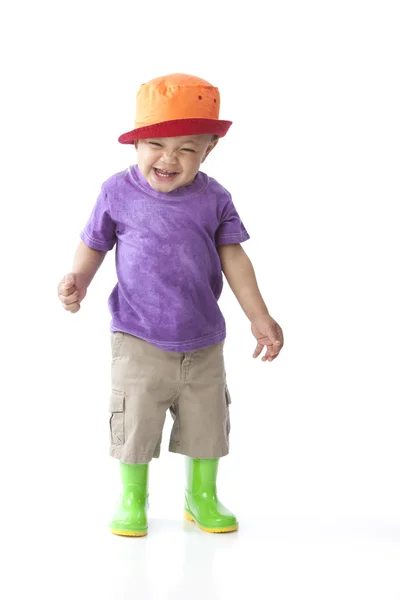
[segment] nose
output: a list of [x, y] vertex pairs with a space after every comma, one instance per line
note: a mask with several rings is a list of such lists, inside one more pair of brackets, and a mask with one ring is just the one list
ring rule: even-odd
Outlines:
[[165, 148], [164, 151], [161, 157], [161, 161], [165, 164], [175, 164], [177, 161], [176, 153], [173, 151], [169, 151]]

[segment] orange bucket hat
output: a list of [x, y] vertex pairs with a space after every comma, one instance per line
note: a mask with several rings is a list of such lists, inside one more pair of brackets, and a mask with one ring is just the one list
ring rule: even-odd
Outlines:
[[135, 129], [120, 136], [117, 140], [123, 144], [132, 144], [137, 140], [152, 137], [169, 137], [204, 134], [213, 134], [224, 137], [233, 122], [219, 120], [220, 97], [218, 89], [206, 81], [194, 76], [183, 74], [172, 74], [154, 79], [140, 86], [136, 99], [136, 108]]

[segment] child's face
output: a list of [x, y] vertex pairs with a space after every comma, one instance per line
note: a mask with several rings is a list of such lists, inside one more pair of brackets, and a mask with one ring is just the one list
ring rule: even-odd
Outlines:
[[202, 163], [215, 146], [219, 140], [213, 140], [213, 136], [205, 134], [201, 135], [162, 138], [152, 138], [140, 140], [135, 144], [137, 151], [137, 161], [141, 172], [153, 189], [163, 192], [170, 192], [180, 187], [186, 186], [193, 182]]

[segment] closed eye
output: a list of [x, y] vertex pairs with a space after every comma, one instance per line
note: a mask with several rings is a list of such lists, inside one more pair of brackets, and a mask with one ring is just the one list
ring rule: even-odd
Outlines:
[[154, 146], [161, 147], [161, 144], [156, 142], [149, 142], [149, 144]]
[[186, 148], [181, 149], [184, 151], [191, 152], [196, 152], [192, 149]]

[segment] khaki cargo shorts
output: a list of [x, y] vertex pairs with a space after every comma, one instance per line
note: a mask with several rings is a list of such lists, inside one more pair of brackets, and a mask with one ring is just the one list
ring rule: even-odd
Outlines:
[[152, 458], [159, 458], [163, 426], [168, 408], [173, 419], [169, 450], [195, 458], [219, 458], [228, 454], [230, 425], [229, 412], [230, 397], [226, 382], [223, 352], [223, 342], [194, 351], [182, 353], [162, 350], [141, 339], [123, 332], [111, 333], [112, 357], [112, 390], [110, 404], [110, 432], [111, 438], [110, 455], [123, 462], [133, 464], [150, 462]]

